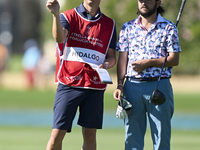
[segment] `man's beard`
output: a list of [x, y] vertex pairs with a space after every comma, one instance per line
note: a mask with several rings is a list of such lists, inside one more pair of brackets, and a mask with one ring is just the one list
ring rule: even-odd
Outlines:
[[138, 9], [138, 13], [145, 18], [147, 18], [154, 14], [156, 12], [157, 8], [157, 3], [155, 3], [155, 5], [153, 9], [149, 10], [149, 9], [147, 6], [148, 11], [144, 13], [143, 12], [139, 10], [139, 7]]

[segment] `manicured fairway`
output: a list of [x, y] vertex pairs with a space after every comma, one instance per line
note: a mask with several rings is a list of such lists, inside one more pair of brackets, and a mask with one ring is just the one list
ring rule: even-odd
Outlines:
[[[13, 127], [9, 126], [0, 126], [0, 150], [45, 150], [46, 144], [49, 138], [51, 130], [51, 127], [21, 127], [13, 126]], [[55, 95], [55, 91], [40, 91], [36, 90], [30, 91], [24, 91], [8, 90], [0, 88], [0, 109], [13, 110], [52, 110]], [[124, 150], [124, 131], [123, 127], [118, 129], [107, 128], [98, 131], [97, 136], [97, 150]], [[200, 130], [194, 130], [173, 130], [171, 144], [172, 150], [199, 150], [200, 146]], [[187, 93], [175, 93], [175, 112], [183, 114], [193, 114], [200, 115], [200, 108], [199, 110], [200, 103], [199, 99], [200, 93], [193, 94]], [[82, 137], [80, 128], [75, 127], [72, 132], [65, 137], [63, 145], [63, 150], [80, 150], [82, 143]], [[112, 93], [105, 92], [105, 111], [116, 110], [117, 102], [113, 101]], [[144, 150], [153, 150], [153, 148], [149, 129], [147, 132], [145, 139], [145, 146]]]
[[[5, 150], [44, 150], [49, 137], [51, 129], [49, 128], [22, 127], [6, 127], [0, 126], [0, 149]], [[100, 130], [98, 131], [97, 136], [97, 149], [100, 150], [123, 150], [124, 148], [124, 130], [120, 128], [121, 129], [111, 129], [105, 128], [107, 129]], [[172, 133], [172, 146], [171, 144], [172, 150], [199, 150], [200, 145], [199, 140], [200, 142], [200, 131], [178, 131], [173, 130]], [[81, 132], [80, 128], [74, 128], [72, 132], [72, 133], [66, 135], [66, 136], [63, 143], [63, 150], [81, 150], [82, 140]], [[144, 150], [152, 150], [152, 144], [149, 131], [148, 129], [147, 134], [145, 140], [145, 146]]]
[[[54, 99], [56, 91], [43, 91], [35, 90], [27, 91], [2, 89], [0, 87], [0, 108], [23, 109], [52, 109], [54, 101]], [[175, 108], [175, 112], [188, 113], [194, 113], [198, 115], [199, 114], [200, 116], [200, 112], [199, 105], [200, 107], [200, 102], [199, 97], [200, 99], [200, 93], [176, 93], [174, 94], [175, 102], [174, 100]], [[105, 91], [105, 95], [104, 102], [105, 110], [115, 110], [117, 106], [117, 102], [113, 99], [113, 94], [110, 92]]]

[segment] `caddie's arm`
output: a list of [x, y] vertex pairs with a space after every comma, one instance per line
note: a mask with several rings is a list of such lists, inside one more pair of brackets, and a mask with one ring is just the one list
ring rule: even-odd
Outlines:
[[108, 69], [114, 66], [116, 62], [116, 59], [115, 50], [111, 48], [109, 48], [107, 54], [106, 53], [106, 58], [104, 62], [105, 63], [103, 63], [98, 67], [101, 68]]
[[59, 13], [60, 15], [60, 6], [58, 1], [56, 0], [48, 0], [46, 6], [50, 13], [51, 12], [53, 15], [53, 20], [52, 33], [54, 38], [57, 43], [61, 43], [66, 39], [68, 32], [68, 30], [64, 28], [63, 27], [61, 23]]
[[118, 85], [117, 83], [117, 88], [113, 94], [115, 100], [119, 101], [119, 99], [123, 92], [123, 85], [124, 79], [126, 72], [127, 66], [128, 56], [128, 52], [119, 52], [119, 56], [117, 66], [117, 74], [118, 82], [117, 80]]

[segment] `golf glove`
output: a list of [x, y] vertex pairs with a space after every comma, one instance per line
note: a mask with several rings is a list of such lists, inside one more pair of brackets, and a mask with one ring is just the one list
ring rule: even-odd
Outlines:
[[119, 105], [118, 105], [116, 113], [116, 118], [123, 119], [125, 119], [127, 116], [127, 114], [125, 110]]

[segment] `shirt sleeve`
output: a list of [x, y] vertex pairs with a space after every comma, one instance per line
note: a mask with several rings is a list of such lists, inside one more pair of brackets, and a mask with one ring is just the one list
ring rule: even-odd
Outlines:
[[166, 42], [167, 46], [167, 51], [170, 52], [181, 52], [181, 48], [180, 46], [178, 34], [178, 31], [175, 25], [170, 25], [168, 28], [167, 38]]
[[64, 15], [65, 14], [60, 14], [60, 18], [62, 26], [69, 31], [70, 29], [70, 25], [68, 21]]
[[116, 25], [115, 27], [112, 38], [110, 43], [109, 48], [115, 49], [116, 47], [116, 41], [117, 39], [116, 34], [117, 36], [116, 29]]
[[124, 24], [121, 29], [119, 34], [118, 43], [117, 41], [116, 51], [125, 52], [123, 51], [128, 51], [128, 44], [129, 46], [128, 41], [128, 37], [127, 39], [128, 36], [126, 31], [127, 27], [127, 26], [128, 25]]

